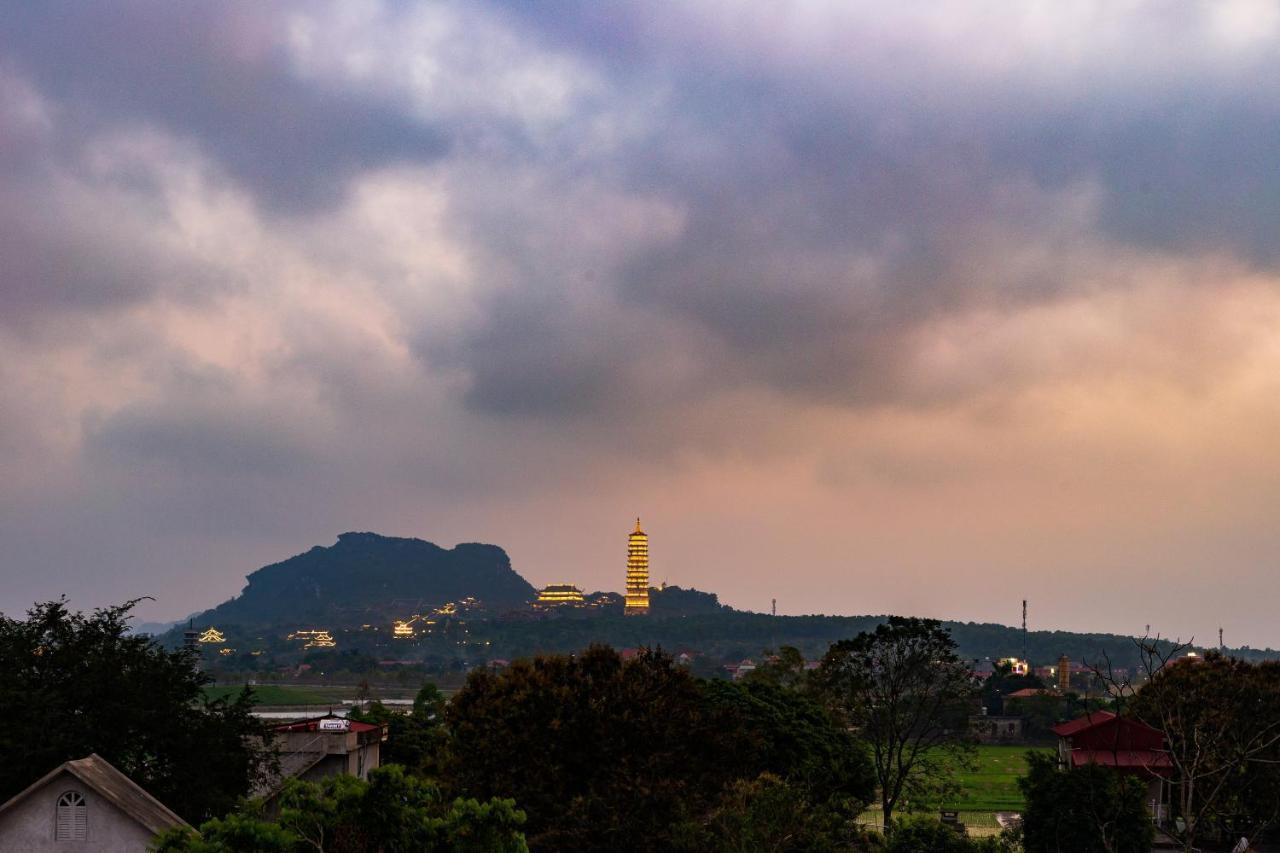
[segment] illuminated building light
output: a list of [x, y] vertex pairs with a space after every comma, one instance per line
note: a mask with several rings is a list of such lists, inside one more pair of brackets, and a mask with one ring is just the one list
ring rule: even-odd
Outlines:
[[337, 646], [329, 630], [319, 629], [317, 630], [299, 630], [288, 635], [287, 640], [306, 640], [303, 649], [316, 647], [321, 648], [329, 648]]
[[534, 606], [539, 607], [546, 607], [564, 605], [582, 605], [585, 601], [583, 592], [573, 584], [551, 584], [539, 591]]
[[224, 634], [214, 627], [209, 627], [199, 636], [199, 643], [220, 643], [225, 642], [225, 638]]
[[235, 649], [226, 647], [219, 649], [219, 655], [223, 656], [227, 656], [231, 655], [235, 653]]
[[1030, 674], [1030, 665], [1028, 662], [1015, 657], [1001, 658], [999, 663], [1010, 667], [1011, 674], [1021, 676]]
[[647, 536], [642, 529], [637, 517], [635, 530], [629, 535], [624, 614], [630, 615], [648, 614], [649, 606], [649, 561]]
[[415, 632], [411, 624], [413, 620], [396, 620], [393, 624], [393, 637], [401, 639], [413, 637]]

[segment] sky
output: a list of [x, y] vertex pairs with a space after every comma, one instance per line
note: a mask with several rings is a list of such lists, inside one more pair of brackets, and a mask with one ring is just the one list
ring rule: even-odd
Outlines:
[[1132, 631], [1280, 648], [1280, 241], [1280, 8], [1269, 2], [729, 2], [218, 3], [54, 1], [0, 5], [0, 611], [13, 615], [59, 594], [88, 609], [143, 595], [141, 619], [175, 619], [237, 594], [248, 572], [355, 530], [503, 546], [529, 581], [621, 590], [627, 535], [638, 515], [650, 534], [654, 580], [713, 590], [734, 607], [790, 613], [896, 613], [1014, 624], [1027, 597], [1032, 629]]

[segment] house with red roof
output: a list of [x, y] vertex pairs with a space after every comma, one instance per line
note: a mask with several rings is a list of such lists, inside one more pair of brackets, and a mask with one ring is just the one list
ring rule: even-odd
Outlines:
[[1140, 779], [1148, 786], [1148, 800], [1153, 816], [1162, 818], [1169, 800], [1169, 781], [1173, 775], [1173, 767], [1161, 732], [1133, 718], [1120, 716], [1107, 711], [1095, 711], [1052, 728], [1059, 739], [1058, 753], [1060, 762], [1069, 770], [1094, 763]]
[[279, 774], [263, 781], [253, 793], [271, 805], [288, 778], [298, 778], [307, 781], [319, 781], [325, 777], [344, 774], [366, 779], [370, 770], [380, 766], [381, 745], [387, 738], [387, 727], [348, 719], [331, 714], [325, 716], [300, 720], [273, 727], [274, 744], [279, 749], [280, 761]]

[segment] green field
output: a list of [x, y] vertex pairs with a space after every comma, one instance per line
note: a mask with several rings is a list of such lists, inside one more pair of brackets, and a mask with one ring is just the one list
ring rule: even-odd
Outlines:
[[[946, 808], [957, 810], [970, 835], [979, 836], [999, 834], [999, 827], [995, 818], [996, 812], [1022, 812], [1024, 801], [1016, 780], [1027, 771], [1025, 756], [1030, 747], [1022, 746], [979, 746], [975, 756], [975, 770], [959, 773], [961, 792], [959, 799], [946, 804]], [[879, 828], [881, 824], [880, 810], [876, 803], [862, 815], [860, 822], [867, 826]]]
[[[253, 687], [256, 704], [266, 706], [323, 705], [327, 704], [340, 705], [343, 698], [351, 698], [340, 695], [341, 691], [330, 688], [301, 686], [257, 685]], [[223, 685], [221, 686], [209, 686], [204, 689], [205, 695], [211, 699], [224, 698], [232, 698], [242, 690], [243, 685]]]
[[1016, 780], [1026, 772], [1025, 755], [1029, 748], [1024, 746], [981, 746], [977, 748], [976, 769], [972, 772], [962, 772], [959, 777], [961, 788], [960, 800], [950, 806], [966, 812], [1021, 811], [1024, 801]]

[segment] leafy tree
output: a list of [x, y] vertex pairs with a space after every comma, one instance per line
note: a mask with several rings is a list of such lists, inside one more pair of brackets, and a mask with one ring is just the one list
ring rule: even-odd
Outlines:
[[264, 728], [252, 715], [252, 693], [247, 689], [233, 699], [206, 700], [201, 689], [210, 679], [195, 668], [193, 654], [187, 651], [167, 651], [147, 637], [129, 635], [128, 616], [136, 601], [90, 613], [68, 611], [65, 599], [36, 605], [23, 620], [0, 616], [0, 715], [7, 719], [39, 721], [39, 736], [23, 725], [0, 729], [0, 802], [61, 763], [96, 752], [183, 817], [194, 822], [225, 812], [272, 768], [273, 756], [261, 747]]
[[989, 713], [996, 714], [1006, 713], [1005, 697], [1009, 694], [1024, 689], [1042, 689], [1046, 686], [1040, 678], [1032, 674], [1013, 674], [1011, 663], [997, 663], [991, 675], [983, 682], [980, 693], [982, 705], [987, 708]]
[[1023, 843], [1026, 853], [1149, 853], [1155, 832], [1146, 805], [1146, 786], [1138, 779], [1095, 764], [1088, 764], [1068, 770], [1059, 769], [1056, 756], [1033, 752], [1027, 752], [1028, 774], [1018, 781], [1026, 800], [1023, 816]]
[[805, 667], [806, 662], [800, 650], [793, 646], [783, 646], [775, 653], [766, 653], [764, 660], [743, 679], [748, 683], [757, 683], [761, 682], [803, 691], [808, 685], [808, 674]]
[[409, 772], [438, 777], [447, 742], [444, 720], [444, 710], [446, 702], [444, 695], [434, 684], [428, 683], [418, 691], [411, 714], [392, 712], [376, 701], [364, 711], [352, 711], [350, 718], [363, 722], [388, 725], [387, 740], [382, 747], [381, 756], [384, 763], [403, 765]]
[[1153, 674], [1143, 689], [1128, 697], [1128, 712], [1162, 732], [1174, 771], [1175, 808], [1183, 820], [1182, 826], [1173, 828], [1186, 850], [1192, 850], [1205, 827], [1222, 823], [1227, 816], [1235, 817], [1233, 829], [1253, 836], [1275, 822], [1280, 813], [1280, 803], [1266, 795], [1280, 786], [1280, 664], [1255, 665], [1211, 651], [1199, 658], [1161, 658], [1147, 652]]
[[446, 853], [523, 853], [528, 850], [520, 829], [525, 817], [510, 800], [447, 800], [436, 783], [409, 775], [394, 764], [371, 770], [367, 782], [351, 776], [333, 776], [319, 784], [291, 780], [282, 794], [280, 815], [275, 822], [244, 812], [202, 824], [199, 837], [185, 829], [172, 830], [157, 840], [156, 853], [303, 853]]
[[766, 773], [753, 780], [738, 780], [730, 785], [716, 808], [706, 820], [697, 824], [678, 845], [683, 849], [749, 853], [772, 850], [776, 853], [821, 853], [825, 851], [867, 851], [879, 849], [878, 838], [871, 838], [840, 812], [810, 801], [804, 790], [774, 775]]
[[610, 648], [595, 645], [581, 655], [540, 657], [518, 662], [501, 672], [474, 671], [445, 712], [452, 740], [446, 779], [458, 790], [480, 797], [511, 797], [531, 814], [528, 831], [531, 847], [545, 849], [605, 850], [671, 847], [674, 829], [689, 817], [708, 813], [727, 783], [741, 774], [741, 763], [726, 723], [729, 715], [707, 702], [696, 680], [663, 653], [645, 650], [626, 663]]
[[804, 793], [812, 802], [840, 808], [852, 819], [874, 798], [876, 779], [866, 745], [832, 718], [830, 714], [816, 699], [765, 681], [730, 682], [718, 680], [703, 682], [703, 691], [713, 706], [722, 711], [732, 731], [737, 764], [748, 778], [761, 773], [774, 774]]
[[937, 620], [890, 617], [887, 622], [854, 638], [834, 644], [825, 657], [816, 677], [830, 702], [870, 746], [886, 828], [892, 830], [894, 812], [903, 801], [917, 804], [946, 795], [953, 785], [953, 767], [971, 761], [972, 746], [967, 739], [967, 722], [973, 690], [968, 667], [958, 659], [952, 638]]

